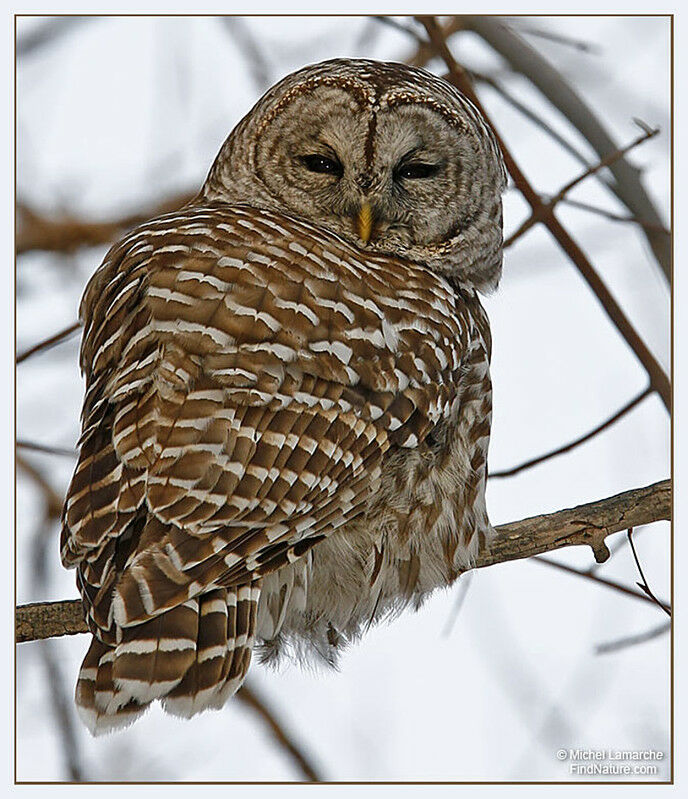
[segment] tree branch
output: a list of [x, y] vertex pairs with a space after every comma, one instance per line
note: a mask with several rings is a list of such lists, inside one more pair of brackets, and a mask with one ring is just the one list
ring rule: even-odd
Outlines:
[[17, 255], [36, 250], [45, 250], [67, 253], [84, 246], [97, 246], [110, 243], [121, 233], [156, 216], [180, 209], [195, 196], [196, 192], [187, 192], [175, 196], [157, 206], [113, 220], [97, 221], [92, 222], [66, 215], [56, 218], [48, 218], [22, 203], [18, 203], [18, 214], [19, 222], [15, 243]]
[[44, 340], [32, 346], [23, 352], [17, 355], [15, 364], [19, 364], [35, 354], [44, 351], [53, 347], [72, 337], [80, 328], [80, 323], [76, 322], [64, 329]]
[[323, 778], [319, 774], [317, 769], [303, 751], [286, 732], [283, 724], [269, 708], [264, 700], [260, 698], [253, 688], [245, 682], [237, 693], [237, 698], [257, 713], [270, 730], [279, 747], [285, 750], [295, 763], [306, 780], [313, 782], [320, 782]]
[[659, 128], [649, 129], [642, 123], [636, 121], [643, 129], [643, 133], [629, 144], [615, 151], [588, 168], [566, 184], [554, 195], [542, 204], [541, 208], [533, 210], [531, 214], [508, 239], [504, 240], [504, 248], [509, 247], [535, 224], [543, 219], [543, 215], [551, 212], [558, 203], [566, 199], [569, 191], [587, 178], [596, 174], [605, 167], [609, 167], [625, 154], [651, 138], [655, 137], [659, 132]]
[[544, 454], [528, 460], [516, 466], [503, 470], [488, 473], [488, 478], [504, 478], [512, 476], [552, 458], [570, 451], [591, 439], [611, 426], [643, 401], [652, 391], [650, 386], [631, 400], [617, 412], [585, 434], [566, 444]]
[[[586, 545], [591, 547], [599, 563], [610, 557], [604, 540], [607, 536], [630, 527], [671, 518], [671, 482], [666, 480], [643, 488], [635, 489], [595, 502], [502, 525], [496, 528], [498, 534], [490, 548], [479, 555], [474, 568], [482, 568], [500, 563], [527, 558], [564, 547]], [[52, 637], [87, 632], [80, 599], [67, 601], [35, 603], [19, 606], [16, 610], [16, 643]]]
[[[656, 601], [645, 594], [635, 590], [617, 581], [603, 577], [596, 573], [589, 570], [582, 570], [543, 556], [537, 556], [532, 559], [532, 562], [539, 563], [549, 566], [618, 591], [642, 601], [657, 605]], [[662, 609], [666, 611], [666, 607], [662, 604]]]

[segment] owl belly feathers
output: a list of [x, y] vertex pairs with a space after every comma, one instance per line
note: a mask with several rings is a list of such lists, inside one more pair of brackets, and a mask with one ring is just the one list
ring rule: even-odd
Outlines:
[[461, 572], [473, 566], [478, 551], [486, 546], [494, 532], [488, 518], [485, 501], [486, 462], [491, 414], [491, 388], [486, 351], [481, 341], [466, 360], [466, 367], [451, 415], [437, 424], [425, 440], [413, 451], [398, 448], [387, 453], [383, 461], [380, 485], [362, 516], [315, 547], [308, 556], [264, 578], [258, 613], [257, 633], [261, 658], [270, 663], [285, 654], [335, 663], [343, 647], [359, 638], [371, 625], [389, 619], [410, 606], [416, 610], [433, 590], [451, 585]]

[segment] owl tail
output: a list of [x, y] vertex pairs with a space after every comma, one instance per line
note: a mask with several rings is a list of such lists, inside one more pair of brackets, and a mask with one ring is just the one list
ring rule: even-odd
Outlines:
[[216, 589], [188, 601], [142, 624], [122, 629], [122, 641], [115, 646], [109, 646], [94, 638], [82, 664], [77, 683], [75, 697], [79, 714], [92, 734], [99, 735], [128, 726], [144, 713], [152, 701], [159, 699], [165, 711], [185, 719], [209, 708], [220, 709], [242, 684], [249, 667], [254, 639], [260, 586], [255, 584], [229, 589]]

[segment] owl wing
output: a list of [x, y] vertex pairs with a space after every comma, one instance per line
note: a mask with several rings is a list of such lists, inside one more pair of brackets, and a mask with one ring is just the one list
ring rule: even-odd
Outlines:
[[101, 631], [138, 624], [214, 587], [247, 583], [303, 555], [311, 546], [363, 513], [370, 495], [378, 489], [383, 455], [392, 447], [417, 447], [434, 425], [451, 412], [470, 328], [455, 293], [442, 279], [416, 265], [369, 255], [333, 236], [295, 219], [245, 207], [210, 206], [167, 215], [138, 229], [112, 249], [87, 288], [81, 308], [85, 327], [81, 359], [87, 380], [78, 463], [65, 506], [62, 545], [63, 563], [79, 566], [79, 582], [91, 619]]

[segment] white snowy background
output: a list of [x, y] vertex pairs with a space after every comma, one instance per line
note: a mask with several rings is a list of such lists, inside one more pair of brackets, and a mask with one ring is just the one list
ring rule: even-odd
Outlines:
[[[666, 753], [657, 778], [669, 779], [670, 643], [668, 633], [611, 654], [596, 654], [597, 645], [655, 629], [667, 619], [658, 608], [586, 580], [533, 562], [521, 561], [475, 572], [458, 615], [455, 608], [461, 586], [435, 594], [420, 611], [373, 630], [345, 655], [338, 672], [251, 668], [251, 681], [328, 780], [573, 780], [558, 748], [653, 749]], [[19, 198], [49, 216], [65, 212], [93, 220], [119, 216], [200, 185], [223, 139], [268, 85], [304, 64], [339, 55], [404, 61], [416, 47], [408, 36], [366, 18], [240, 18], [262, 52], [264, 76], [251, 70], [240, 45], [247, 37], [216, 18], [93, 18], [17, 60], [17, 190]], [[501, 470], [571, 440], [610, 416], [646, 385], [647, 377], [578, 273], [544, 229], [538, 226], [507, 252], [500, 292], [484, 300], [493, 328], [494, 419], [489, 468]], [[668, 17], [551, 18], [513, 20], [517, 30], [526, 23], [590, 43], [593, 53], [527, 35], [586, 100], [621, 145], [636, 137], [635, 116], [663, 131], [629, 155], [665, 221], [670, 207], [670, 27]], [[183, 722], [154, 709], [134, 726], [113, 736], [93, 740], [75, 718], [77, 759], [86, 780], [294, 780], [300, 775], [255, 715], [234, 700], [223, 709]], [[606, 432], [575, 450], [511, 478], [489, 482], [488, 506], [495, 524], [591, 501], [670, 476], [669, 417], [654, 395]], [[664, 368], [670, 365], [670, 292], [639, 229], [562, 205], [557, 214], [581, 245]], [[83, 386], [77, 364], [78, 340], [74, 338], [17, 366], [17, 437], [69, 449], [75, 445]], [[17, 346], [19, 352], [75, 321], [82, 290], [108, 247], [69, 254], [29, 253], [18, 258], [16, 280]], [[64, 737], [51, 711], [48, 678], [36, 642], [16, 647], [17, 780], [67, 780]], [[59, 564], [57, 526], [44, 524], [42, 494], [21, 471], [17, 489], [17, 602], [76, 598], [74, 575]], [[481, 88], [481, 98], [525, 173], [540, 192], [553, 193], [580, 171], [580, 164], [489, 89]], [[492, 74], [595, 162], [596, 158], [581, 136], [523, 79], [510, 74], [498, 57], [472, 33], [453, 38], [454, 54], [468, 67]], [[668, 522], [637, 530], [635, 541], [648, 582], [659, 597], [670, 596], [670, 542]], [[70, 698], [87, 637], [77, 636], [48, 642]], [[75, 462], [66, 457], [22, 451], [61, 494], [66, 488]], [[633, 587], [638, 577], [629, 547], [624, 545], [598, 573]], [[619, 202], [593, 178], [578, 187], [572, 197], [624, 214]], [[505, 195], [505, 228], [513, 232], [528, 212], [513, 188]], [[556, 552], [559, 561], [584, 569], [593, 563], [589, 548]], [[18, 41], [47, 23], [45, 17], [18, 20]], [[41, 537], [45, 546], [43, 579], [35, 559]]]

